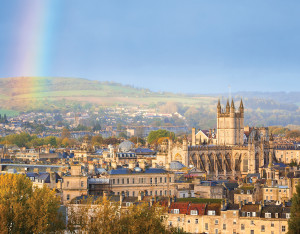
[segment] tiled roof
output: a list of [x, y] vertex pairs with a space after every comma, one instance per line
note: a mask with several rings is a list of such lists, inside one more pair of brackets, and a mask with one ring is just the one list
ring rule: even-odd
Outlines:
[[205, 210], [206, 204], [193, 204], [193, 203], [189, 205], [188, 210], [188, 215], [190, 215], [190, 213], [192, 210], [196, 210], [198, 211], [198, 215], [203, 215], [205, 214]]
[[140, 173], [155, 174], [167, 173], [167, 171], [163, 169], [159, 168], [148, 168], [144, 170], [146, 171], [132, 171], [126, 168], [122, 168], [118, 169], [114, 169], [109, 171], [108, 173], [112, 175], [121, 174], [136, 174]]
[[172, 213], [173, 213], [174, 208], [175, 209], [179, 209], [179, 213], [182, 214], [187, 214], [188, 209], [189, 205], [189, 202], [174, 202], [176, 203], [171, 203], [170, 207], [169, 208], [169, 212]]
[[221, 205], [221, 204], [214, 203], [212, 204], [207, 204], [205, 214], [206, 214], [206, 216], [208, 211], [212, 211], [214, 210], [216, 215], [220, 215]]

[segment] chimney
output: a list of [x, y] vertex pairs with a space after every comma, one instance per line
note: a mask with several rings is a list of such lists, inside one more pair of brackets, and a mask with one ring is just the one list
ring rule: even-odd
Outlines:
[[168, 198], [168, 207], [170, 207], [172, 202], [172, 199], [170, 195]]
[[154, 199], [151, 195], [150, 202], [150, 206], [153, 206], [154, 204]]
[[120, 206], [122, 206], [122, 204], [124, 197], [124, 193], [121, 192], [120, 195]]
[[192, 128], [192, 146], [195, 146], [196, 144], [196, 132], [195, 134], [196, 129], [194, 128]]
[[138, 196], [138, 201], [142, 201], [144, 196], [143, 192], [139, 191]]

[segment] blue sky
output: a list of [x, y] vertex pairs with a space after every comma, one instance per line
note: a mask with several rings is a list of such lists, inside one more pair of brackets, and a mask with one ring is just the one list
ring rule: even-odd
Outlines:
[[[212, 93], [227, 92], [230, 85], [233, 92], [240, 91], [299, 91], [300, 79], [300, 1], [256, 0], [249, 1], [177, 0], [153, 0], [149, 1], [77, 0], [2, 0], [0, 11], [0, 77], [27, 76], [44, 76], [77, 77], [105, 81], [112, 81], [147, 88], [156, 91], [166, 91], [190, 93]], [[33, 6], [38, 2], [52, 4], [52, 8], [48, 10], [49, 18], [48, 23], [45, 23], [43, 32], [45, 40], [42, 44], [44, 48], [40, 48], [39, 58], [29, 54], [26, 58], [43, 67], [30, 70], [25, 73], [14, 64], [22, 52], [17, 50], [20, 47], [32, 48], [35, 36], [43, 38], [40, 31], [31, 30], [28, 24], [27, 38], [24, 34], [24, 26], [26, 30], [26, 19], [22, 19], [22, 15], [25, 11], [33, 16], [38, 13]], [[43, 64], [36, 62], [41, 57]]]

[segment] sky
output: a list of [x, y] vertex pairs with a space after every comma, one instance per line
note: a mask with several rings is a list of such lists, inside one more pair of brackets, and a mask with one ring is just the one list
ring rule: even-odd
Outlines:
[[183, 93], [227, 93], [230, 86], [231, 92], [250, 91], [261, 91], [268, 92], [285, 91], [290, 92], [299, 91], [300, 79], [300, 0], [253, 0], [249, 1], [231, 0], [222, 1], [212, 0], [125, 0], [2, 0], [0, 10], [0, 77], [31, 76], [66, 77], [75, 77], [103, 81], [110, 81], [142, 87], [157, 91], [167, 91]]

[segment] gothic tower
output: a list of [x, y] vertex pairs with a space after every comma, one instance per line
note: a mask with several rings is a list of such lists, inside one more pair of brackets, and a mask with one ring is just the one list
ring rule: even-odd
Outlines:
[[217, 108], [217, 144], [220, 145], [226, 145], [230, 146], [239, 145], [243, 145], [244, 143], [244, 108], [242, 100], [241, 100], [239, 109], [240, 110], [236, 111], [233, 99], [230, 106], [229, 104], [229, 100], [227, 100], [226, 110], [222, 110], [222, 108], [219, 99], [218, 103]]

